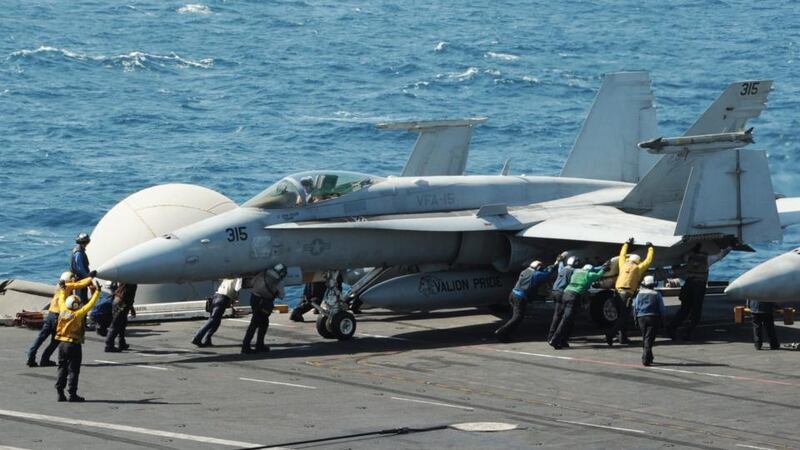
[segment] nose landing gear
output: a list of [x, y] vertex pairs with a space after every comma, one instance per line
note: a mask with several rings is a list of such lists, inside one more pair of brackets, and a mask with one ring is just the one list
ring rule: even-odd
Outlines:
[[337, 283], [338, 271], [327, 271], [324, 275], [327, 285], [327, 289], [321, 303], [312, 305], [319, 313], [316, 322], [316, 327], [317, 331], [323, 338], [330, 339], [346, 340], [351, 339], [355, 333], [356, 327], [356, 318], [349, 310], [343, 294]]

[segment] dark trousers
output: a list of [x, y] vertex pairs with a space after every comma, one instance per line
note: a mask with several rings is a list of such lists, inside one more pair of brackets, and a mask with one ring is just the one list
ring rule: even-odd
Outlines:
[[119, 337], [119, 347], [125, 347], [126, 345], [125, 333], [128, 322], [128, 309], [120, 311], [114, 315], [111, 324], [110, 329], [106, 337], [105, 344], [106, 348], [114, 347], [115, 339]]
[[700, 322], [706, 289], [706, 279], [698, 278], [688, 278], [682, 287], [679, 296], [681, 303], [680, 309], [670, 322], [669, 328], [673, 333], [688, 317], [689, 321], [684, 333], [685, 337], [689, 337], [695, 328]]
[[638, 325], [643, 337], [643, 346], [642, 363], [649, 366], [653, 361], [653, 354], [652, 349], [655, 343], [656, 337], [661, 324], [661, 317], [657, 316], [641, 316], [637, 318]]
[[290, 316], [294, 320], [301, 319], [304, 314], [312, 309], [313, 309], [312, 302], [304, 296], [298, 304], [294, 307]]
[[564, 312], [564, 307], [562, 301], [563, 291], [553, 290], [551, 293], [551, 299], [553, 300], [555, 309], [551, 323], [548, 333], [547, 338], [548, 343], [551, 341], [560, 322]]
[[761, 349], [762, 345], [762, 338], [763, 334], [761, 330], [765, 331], [770, 343], [770, 349], [778, 349], [780, 346], [779, 342], [777, 338], [774, 323], [774, 318], [773, 314], [756, 313], [752, 313], [752, 318], [754, 342], [756, 349]]
[[264, 340], [269, 326], [269, 318], [274, 307], [274, 299], [270, 300], [251, 294], [251, 320], [243, 339], [243, 348], [249, 348], [253, 338], [256, 334], [256, 349], [265, 348]]
[[617, 290], [613, 300], [618, 312], [618, 316], [614, 323], [607, 333], [607, 338], [612, 338], [617, 337], [618, 341], [621, 343], [628, 340], [627, 331], [628, 320], [631, 316], [631, 304], [635, 294], [627, 291]]
[[[68, 392], [73, 395], [77, 393], [80, 369], [82, 361], [82, 344], [66, 342], [60, 342], [59, 347], [57, 379], [55, 386], [58, 391], [63, 391], [68, 384]], [[66, 382], [69, 378], [69, 383]]]
[[571, 333], [574, 321], [575, 304], [579, 298], [579, 294], [569, 291], [565, 291], [561, 299], [560, 305], [554, 313], [553, 321], [550, 328], [558, 320], [556, 327], [549, 342], [553, 344], [562, 346], [568, 343]]
[[518, 297], [510, 293], [508, 301], [512, 309], [512, 314], [508, 321], [495, 331], [495, 334], [503, 338], [510, 338], [512, 334], [524, 318], [524, 314], [526, 306], [526, 299]]
[[209, 318], [205, 324], [198, 330], [194, 337], [193, 341], [207, 343], [213, 335], [218, 329], [225, 311], [229, 307], [230, 301], [226, 296], [219, 294], [215, 294], [212, 300], [212, 310]]
[[48, 311], [47, 315], [44, 317], [43, 326], [36, 338], [29, 349], [28, 354], [28, 361], [35, 361], [36, 353], [40, 347], [49, 336], [50, 342], [43, 352], [41, 361], [45, 361], [49, 360], [52, 354], [58, 346], [59, 341], [55, 340], [55, 337], [58, 314]]

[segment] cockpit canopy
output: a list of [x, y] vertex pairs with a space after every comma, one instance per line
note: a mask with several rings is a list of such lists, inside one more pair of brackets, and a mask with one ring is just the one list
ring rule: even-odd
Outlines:
[[285, 177], [246, 202], [241, 206], [265, 209], [283, 209], [299, 207], [322, 202], [343, 196], [360, 190], [384, 180], [384, 178], [360, 173], [344, 171], [310, 171], [295, 174]]

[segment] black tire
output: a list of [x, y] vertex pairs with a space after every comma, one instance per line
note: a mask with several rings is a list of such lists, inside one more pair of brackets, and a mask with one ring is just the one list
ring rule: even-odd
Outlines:
[[605, 290], [597, 293], [590, 297], [590, 316], [595, 324], [602, 329], [607, 329], [612, 326], [621, 313], [618, 309], [614, 299], [614, 292], [610, 290]]
[[328, 328], [328, 316], [321, 314], [319, 314], [316, 319], [316, 328], [319, 335], [327, 339], [332, 339], [336, 337], [333, 334]]
[[339, 340], [348, 340], [354, 335], [356, 328], [356, 319], [353, 314], [347, 311], [339, 311], [331, 317], [330, 324], [331, 329], [330, 330], [334, 337]]

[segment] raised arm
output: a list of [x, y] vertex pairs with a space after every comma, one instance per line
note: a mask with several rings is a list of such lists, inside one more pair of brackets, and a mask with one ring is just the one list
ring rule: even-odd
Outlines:
[[639, 269], [641, 273], [644, 273], [649, 267], [652, 262], [654, 254], [654, 247], [649, 242], [648, 248], [647, 255], [644, 261], [642, 261], [639, 265]]

